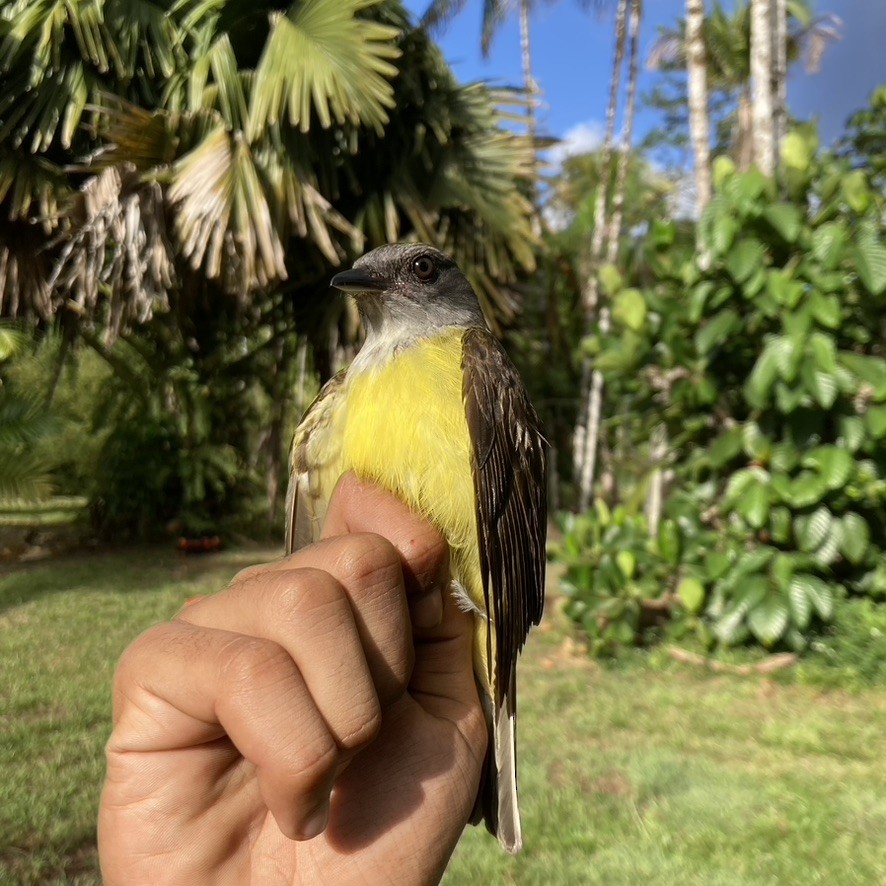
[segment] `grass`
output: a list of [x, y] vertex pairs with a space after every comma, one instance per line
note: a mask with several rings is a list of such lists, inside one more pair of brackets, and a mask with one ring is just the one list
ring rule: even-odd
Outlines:
[[[447, 872], [446, 886], [483, 882], [509, 884], [793, 884], [886, 882], [886, 687], [846, 692], [768, 678], [713, 675], [675, 664], [651, 664], [644, 656], [608, 669], [589, 662], [570, 640], [554, 606], [545, 626], [533, 635], [521, 667], [521, 791], [526, 848], [516, 860], [505, 855], [484, 831], [469, 828]], [[98, 884], [94, 821], [103, 768], [102, 748], [109, 730], [110, 686], [114, 665], [123, 648], [144, 628], [175, 613], [188, 598], [222, 588], [238, 569], [272, 555], [272, 551], [230, 552], [212, 557], [183, 559], [173, 552], [145, 550], [62, 558], [0, 574], [0, 884]]]

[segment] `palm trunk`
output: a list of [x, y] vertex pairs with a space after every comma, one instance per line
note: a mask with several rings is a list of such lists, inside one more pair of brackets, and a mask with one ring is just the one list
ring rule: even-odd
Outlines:
[[765, 175], [772, 176], [775, 170], [775, 137], [773, 129], [774, 114], [773, 79], [773, 0], [751, 0], [750, 72], [752, 84], [753, 152], [754, 162]]
[[686, 45], [689, 123], [695, 166], [696, 201], [697, 215], [701, 215], [712, 197], [709, 105], [707, 83], [707, 53], [704, 34], [705, 12], [704, 0], [686, 0]]
[[[613, 147], [616, 118], [626, 43], [626, 28], [628, 0], [619, 0], [616, 19], [616, 42], [605, 133], [601, 161], [601, 170], [595, 202], [594, 225], [588, 259], [587, 274], [581, 297], [587, 331], [591, 330], [596, 316], [599, 299], [598, 272], [604, 249], [606, 226], [606, 209], [612, 172]], [[573, 437], [573, 465], [579, 491], [578, 510], [586, 510], [589, 504], [595, 469], [595, 460], [599, 435], [600, 416], [594, 413], [595, 402], [599, 407], [602, 397], [602, 378], [598, 380], [589, 360], [584, 361], [581, 386], [582, 402]]]
[[527, 135], [532, 146], [533, 154], [533, 161], [531, 191], [533, 214], [533, 226], [537, 234], [541, 232], [541, 218], [538, 205], [537, 184], [537, 156], [536, 147], [537, 119], [536, 115], [539, 95], [538, 87], [533, 75], [532, 64], [530, 21], [530, 0], [521, 0], [520, 7], [520, 32], [521, 52], [524, 87], [527, 97], [526, 121]]
[[[599, 301], [597, 275], [605, 244], [606, 262], [616, 262], [623, 220], [624, 196], [635, 112], [639, 53], [639, 31], [642, 12], [642, 0], [631, 0], [629, 17], [626, 27], [620, 13], [627, 13], [626, 4], [619, 7], [620, 20], [617, 39], [616, 62], [619, 71], [613, 74], [613, 82], [620, 81], [620, 69], [623, 65], [625, 45], [630, 32], [629, 73], [626, 104], [616, 178], [613, 188], [608, 224], [605, 218], [605, 198], [606, 188], [611, 178], [612, 152], [604, 155], [604, 167], [597, 196], [594, 237], [598, 244], [591, 270], [590, 281], [595, 309]], [[601, 373], [595, 369], [591, 374], [586, 413], [586, 430], [582, 436], [581, 469], [579, 476], [579, 510], [585, 510], [589, 506], [596, 472], [596, 460], [601, 430], [604, 380]], [[599, 312], [598, 328], [605, 334], [610, 329], [610, 311], [605, 305]], [[611, 117], [614, 129], [614, 111]]]
[[773, 46], [772, 84], [771, 89], [773, 96], [774, 162], [777, 164], [782, 142], [787, 133], [787, 123], [788, 119], [787, 100], [787, 0], [774, 0]]

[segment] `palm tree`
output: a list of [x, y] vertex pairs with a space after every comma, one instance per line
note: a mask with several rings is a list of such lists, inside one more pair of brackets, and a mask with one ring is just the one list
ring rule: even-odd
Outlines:
[[[291, 410], [269, 410], [274, 427], [260, 443], [244, 436], [241, 415], [255, 415], [254, 396], [291, 398], [302, 342], [308, 342], [312, 366], [323, 377], [333, 372], [354, 329], [345, 302], [328, 295], [332, 267], [381, 242], [415, 236], [451, 252], [468, 272], [494, 324], [513, 317], [517, 305], [511, 282], [535, 263], [535, 245], [527, 197], [534, 169], [532, 143], [502, 126], [510, 106], [520, 103], [515, 91], [458, 84], [438, 49], [393, 0], [300, 0], [286, 5], [265, 0], [93, 0], [88, 4], [54, 0], [13, 0], [0, 6], [0, 74], [6, 87], [0, 99], [0, 315], [75, 322], [79, 336], [112, 366], [118, 390], [107, 413], [117, 425], [149, 419], [181, 448], [182, 485], [195, 502], [210, 485], [223, 491], [238, 478], [235, 452], [264, 454], [263, 472], [286, 462], [279, 456]], [[262, 392], [243, 387], [243, 378], [261, 379]]]
[[750, 60], [751, 110], [751, 155], [760, 170], [770, 177], [775, 171], [777, 146], [774, 129], [773, 56], [775, 25], [773, 0], [750, 0]]
[[[752, 7], [749, 2], [737, 6], [730, 16], [719, 2], [715, 2], [703, 25], [703, 38], [706, 51], [709, 115], [718, 107], [719, 122], [717, 140], [721, 149], [730, 151], [740, 169], [747, 169], [754, 160], [754, 106], [751, 70], [751, 33]], [[768, 32], [769, 40], [776, 38], [774, 48], [769, 43], [759, 51], [769, 53], [776, 63], [774, 73], [771, 68], [767, 94], [777, 99], [768, 105], [778, 121], [778, 131], [783, 135], [786, 122], [786, 70], [805, 57], [806, 72], [815, 73], [819, 68], [823, 54], [830, 42], [840, 37], [841, 20], [833, 15], [813, 16], [808, 0], [777, 0], [780, 10]], [[647, 62], [649, 69], [672, 73], [687, 71], [687, 21], [681, 20], [675, 29], [663, 30], [650, 52]], [[685, 95], [678, 91], [672, 100], [681, 113], [687, 104]], [[757, 34], [763, 31], [763, 7], [758, 7]], [[668, 125], [677, 130], [682, 120], [679, 113]], [[778, 138], [771, 142], [777, 148]]]
[[[616, 258], [623, 224], [624, 202], [628, 164], [632, 142], [638, 74], [639, 33], [642, 16], [642, 0], [620, 0], [616, 14], [614, 60], [603, 149], [603, 181], [597, 192], [594, 219], [594, 229], [590, 244], [587, 274], [582, 294], [586, 325], [589, 332], [595, 323], [603, 334], [608, 331], [610, 319], [608, 307], [600, 307], [599, 272], [602, 262], [613, 263]], [[578, 507], [582, 512], [589, 506], [594, 481], [602, 418], [603, 378], [600, 372], [592, 368], [590, 361], [586, 360], [582, 380], [582, 402], [573, 440], [573, 463], [578, 485]], [[613, 140], [623, 64], [629, 39], [627, 95], [617, 165], [614, 165]]]
[[[481, 40], [481, 50], [484, 58], [488, 58], [494, 37], [498, 29], [517, 7], [519, 12], [519, 21], [523, 85], [527, 98], [526, 112], [527, 132], [530, 138], [534, 139], [537, 129], [536, 115], [540, 93], [538, 85], [533, 75], [531, 43], [530, 15], [533, 4], [532, 0], [521, 0], [517, 3], [512, 0], [486, 0], [483, 5]], [[422, 18], [422, 24], [432, 31], [444, 29], [452, 19], [464, 10], [468, 0], [433, 0]]]
[[689, 126], [695, 162], [696, 210], [699, 216], [712, 198], [711, 168], [710, 125], [707, 82], [707, 52], [704, 37], [704, 27], [705, 15], [704, 0], [686, 0], [685, 48], [687, 75]]
[[[4, 218], [0, 249], [0, 313], [50, 316], [63, 307], [92, 317], [103, 314], [113, 332], [162, 310], [190, 286], [202, 280], [243, 300], [293, 277], [323, 280], [327, 269], [370, 243], [414, 232], [456, 252], [473, 272], [486, 299], [507, 313], [510, 297], [494, 281], [508, 281], [518, 265], [533, 267], [532, 236], [526, 221], [527, 205], [515, 183], [531, 176], [531, 146], [501, 128], [501, 104], [515, 96], [479, 86], [459, 87], [435, 46], [410, 27], [401, 6], [368, 0], [303, 0], [287, 6], [261, 0], [251, 4], [181, 0], [171, 5], [147, 0], [98, 0], [90, 5], [17, 0], [0, 11], [0, 70], [8, 86], [0, 100], [0, 208]], [[491, 246], [485, 258], [472, 245], [478, 235]], [[374, 152], [394, 159], [382, 167]]]

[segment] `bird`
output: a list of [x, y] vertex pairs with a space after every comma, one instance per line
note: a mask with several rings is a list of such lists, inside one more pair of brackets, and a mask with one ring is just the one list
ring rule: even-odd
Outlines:
[[287, 504], [286, 548], [289, 554], [319, 538], [329, 499], [341, 475], [350, 471], [387, 489], [440, 530], [450, 547], [451, 591], [459, 606], [473, 615], [473, 667], [491, 738], [471, 823], [482, 821], [508, 852], [516, 855], [524, 844], [517, 799], [516, 744], [516, 664], [530, 628], [541, 621], [544, 603], [546, 512], [546, 441], [521, 377], [487, 323], [470, 282], [451, 257], [426, 243], [402, 243], [376, 248], [333, 277], [330, 285], [353, 296], [365, 331], [364, 342], [350, 365], [329, 380], [307, 411], [294, 436]]

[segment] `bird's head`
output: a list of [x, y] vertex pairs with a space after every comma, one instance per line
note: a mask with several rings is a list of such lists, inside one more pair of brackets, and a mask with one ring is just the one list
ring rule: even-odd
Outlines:
[[431, 246], [423, 244], [396, 244], [377, 248], [358, 259], [352, 269], [340, 272], [333, 277], [331, 285], [354, 296], [369, 336], [383, 334], [388, 336], [398, 334], [422, 337], [447, 327], [486, 326], [476, 295], [469, 282], [452, 258]]

